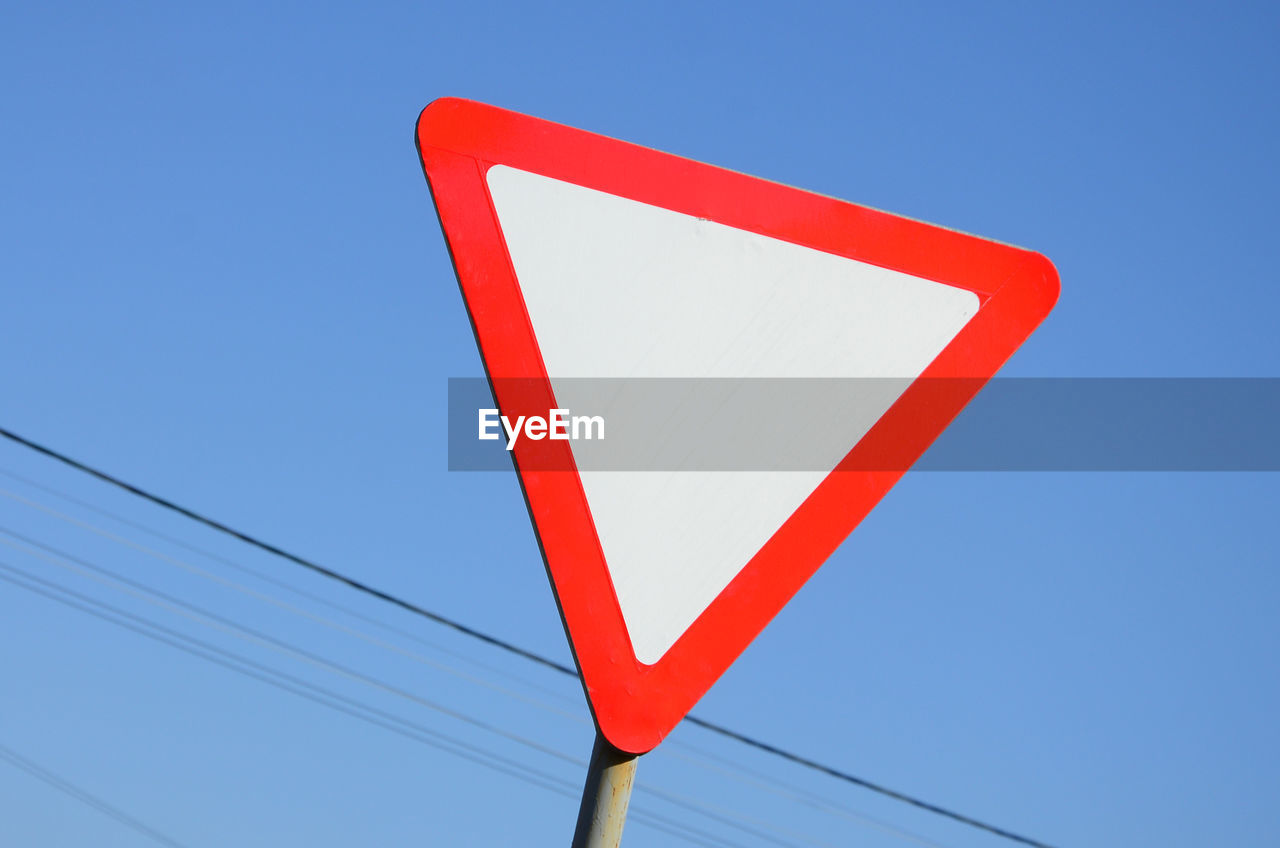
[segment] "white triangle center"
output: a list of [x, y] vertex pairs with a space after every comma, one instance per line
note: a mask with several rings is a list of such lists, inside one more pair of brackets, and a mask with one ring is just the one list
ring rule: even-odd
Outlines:
[[830, 464], [807, 471], [582, 471], [582, 484], [637, 660], [656, 663], [979, 309], [978, 297], [971, 292], [505, 166], [490, 168], [487, 183], [558, 405], [573, 409], [574, 378], [894, 378], [888, 388], [825, 410], [797, 410], [787, 426], [751, 431], [752, 446], [764, 456], [798, 438]]

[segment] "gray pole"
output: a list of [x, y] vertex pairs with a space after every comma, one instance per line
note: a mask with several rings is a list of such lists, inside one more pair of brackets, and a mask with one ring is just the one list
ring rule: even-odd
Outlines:
[[572, 848], [617, 848], [621, 839], [638, 757], [616, 749], [597, 731], [590, 761]]

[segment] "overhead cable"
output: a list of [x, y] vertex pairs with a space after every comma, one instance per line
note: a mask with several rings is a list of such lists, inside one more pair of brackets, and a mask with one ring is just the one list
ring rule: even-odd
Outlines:
[[[55, 450], [0, 427], [0, 436], [175, 513], [370, 596], [540, 665], [576, 677], [578, 671], [566, 665], [374, 587], [355, 578], [283, 549], [72, 458]], [[1054, 848], [1048, 844], [934, 804], [730, 729], [690, 713], [683, 719], [689, 723], [798, 765], [946, 818], [1032, 848]]]

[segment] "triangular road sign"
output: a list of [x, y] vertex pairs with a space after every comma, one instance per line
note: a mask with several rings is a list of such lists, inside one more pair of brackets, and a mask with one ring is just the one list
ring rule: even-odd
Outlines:
[[1059, 294], [1056, 271], [1041, 255], [481, 104], [445, 98], [426, 107], [418, 122], [419, 151], [499, 410], [511, 417], [565, 407], [576, 378], [887, 378], [889, 389], [864, 392], [858, 407], [801, 436], [828, 465], [790, 470], [616, 470], [579, 469], [569, 442], [525, 440], [514, 445], [513, 456], [565, 626], [599, 730], [619, 750], [641, 754], [657, 745], [1045, 317]]

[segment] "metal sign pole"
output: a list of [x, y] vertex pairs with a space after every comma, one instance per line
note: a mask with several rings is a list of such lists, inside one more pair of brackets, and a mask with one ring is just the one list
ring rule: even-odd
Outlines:
[[617, 848], [621, 838], [638, 758], [615, 748], [597, 731], [588, 770], [572, 848]]

